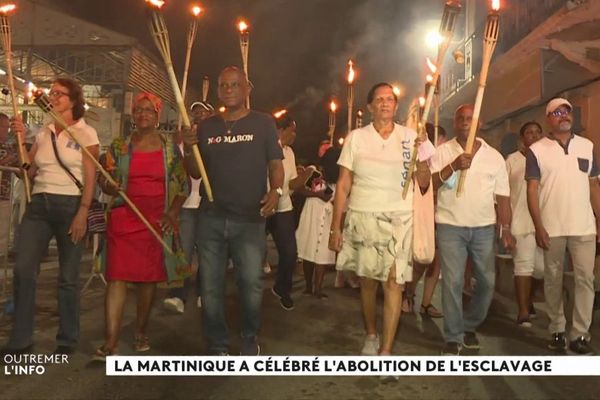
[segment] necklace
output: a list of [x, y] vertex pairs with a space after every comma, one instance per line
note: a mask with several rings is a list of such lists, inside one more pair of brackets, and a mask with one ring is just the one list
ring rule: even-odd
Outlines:
[[[231, 135], [234, 127], [237, 123], [240, 120], [238, 119], [233, 121], [231, 121], [223, 120], [225, 127], [227, 135]], [[228, 124], [232, 123], [231, 124], [231, 125]]]

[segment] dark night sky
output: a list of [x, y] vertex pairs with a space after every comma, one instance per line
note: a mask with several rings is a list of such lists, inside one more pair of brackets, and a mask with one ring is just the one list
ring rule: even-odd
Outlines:
[[[269, 112], [287, 106], [298, 121], [298, 138], [295, 147], [300, 156], [313, 157], [318, 141], [323, 140], [327, 127], [327, 105], [331, 95], [337, 96], [342, 107], [338, 114], [338, 131], [344, 131], [346, 94], [345, 77], [348, 57], [353, 59], [359, 72], [355, 94], [355, 108], [365, 109], [365, 99], [368, 89], [379, 81], [400, 82], [408, 89], [407, 97], [414, 97], [422, 87], [425, 73], [424, 56], [435, 56], [424, 48], [424, 33], [438, 27], [444, 0], [203, 0], [198, 2], [207, 10], [200, 22], [192, 58], [189, 84], [199, 88], [203, 74], [211, 77], [211, 100], [216, 101], [214, 90], [216, 75], [227, 64], [241, 64], [237, 31], [234, 23], [243, 16], [251, 26], [250, 54], [249, 59], [250, 78], [255, 86], [252, 101], [253, 108]], [[150, 49], [154, 51], [145, 20], [143, 0], [52, 0], [74, 15], [137, 38]], [[170, 0], [163, 8], [171, 36], [173, 58], [177, 73], [183, 69], [190, 0]], [[400, 115], [406, 115], [407, 100], [400, 103]]]

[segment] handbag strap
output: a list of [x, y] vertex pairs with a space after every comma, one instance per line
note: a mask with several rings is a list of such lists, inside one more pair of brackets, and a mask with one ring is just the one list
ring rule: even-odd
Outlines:
[[50, 130], [51, 136], [52, 145], [55, 156], [59, 164], [71, 179], [78, 188], [79, 190], [83, 192], [83, 186], [82, 184], [74, 175], [62, 161], [59, 156], [57, 147], [56, 142], [56, 135], [54, 131]]

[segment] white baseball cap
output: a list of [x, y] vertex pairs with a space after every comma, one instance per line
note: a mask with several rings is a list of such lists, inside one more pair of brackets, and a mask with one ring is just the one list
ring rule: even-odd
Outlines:
[[573, 107], [569, 101], [563, 98], [554, 98], [548, 102], [546, 109], [546, 115], [547, 115], [553, 112], [561, 106], [566, 105], [564, 106], [568, 106], [570, 110], [573, 110]]

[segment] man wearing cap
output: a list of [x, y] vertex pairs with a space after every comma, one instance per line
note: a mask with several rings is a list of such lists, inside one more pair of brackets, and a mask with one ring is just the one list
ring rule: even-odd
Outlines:
[[[190, 182], [191, 191], [180, 212], [180, 236], [181, 244], [187, 260], [192, 264], [195, 246], [196, 234], [198, 223], [198, 209], [201, 200], [199, 191], [201, 179], [190, 178]], [[185, 306], [187, 294], [192, 288], [191, 278], [186, 278], [182, 287], [171, 288], [163, 302], [163, 306], [169, 311], [179, 314], [183, 314]], [[192, 113], [194, 124], [198, 124], [202, 121], [214, 115], [215, 111], [213, 106], [209, 103], [204, 101], [199, 101], [193, 103], [190, 107]], [[196, 303], [199, 309], [202, 305], [199, 287], [199, 278], [200, 274], [198, 271], [196, 287], [197, 297]], [[177, 137], [177, 142], [183, 155], [183, 145], [181, 137]]]
[[[206, 166], [215, 201], [209, 202], [202, 187], [197, 234], [196, 238], [200, 260], [200, 269], [204, 335], [208, 342], [209, 353], [223, 355], [229, 353], [229, 337], [225, 314], [225, 272], [229, 255], [235, 264], [236, 281], [240, 292], [241, 326], [241, 355], [260, 355], [260, 349], [257, 338], [260, 325], [260, 312], [263, 288], [262, 267], [266, 246], [265, 219], [275, 214], [280, 197], [283, 192], [284, 171], [282, 162], [283, 152], [278, 142], [276, 126], [272, 116], [247, 109], [244, 104], [250, 93], [250, 85], [244, 72], [236, 67], [227, 67], [221, 72], [218, 82], [218, 97], [226, 108], [225, 112], [203, 121], [196, 132], [184, 132], [184, 159], [188, 172], [192, 177], [199, 178], [200, 174], [192, 156], [192, 147], [198, 144]], [[267, 177], [270, 187], [267, 191]]]
[[550, 322], [549, 329], [552, 336], [548, 347], [552, 350], [563, 352], [567, 349], [566, 322], [563, 310], [563, 265], [565, 258], [565, 249], [569, 250], [573, 266], [575, 293], [572, 325], [569, 335], [569, 350], [575, 354], [594, 354], [590, 344], [589, 328], [591, 323], [594, 298], [594, 269], [596, 238], [596, 226], [594, 214], [600, 215], [600, 189], [597, 178], [600, 173], [595, 160], [593, 144], [590, 140], [572, 133], [572, 106], [567, 99], [558, 98], [550, 101], [546, 108], [547, 123], [550, 131], [547, 136], [530, 146], [526, 158], [526, 171], [528, 207], [535, 226], [537, 245], [544, 249], [544, 288]]

